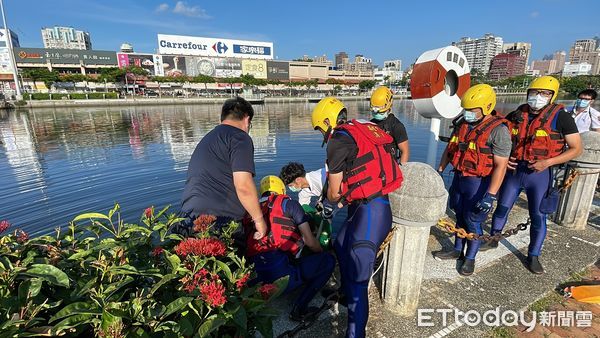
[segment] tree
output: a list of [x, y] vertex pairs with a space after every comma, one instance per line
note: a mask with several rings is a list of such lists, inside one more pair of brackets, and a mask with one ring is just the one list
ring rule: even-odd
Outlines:
[[362, 90], [369, 90], [373, 88], [376, 84], [376, 81], [374, 80], [364, 80], [359, 83], [359, 89]]
[[36, 68], [34, 69], [27, 69], [23, 71], [23, 78], [27, 78], [32, 80], [34, 84], [34, 88], [36, 85], [36, 81], [43, 81], [47, 88], [51, 88], [51, 86], [54, 82], [58, 82], [60, 80], [58, 72], [54, 71], [50, 71], [46, 68]]
[[335, 85], [333, 88], [335, 96], [336, 95], [337, 95], [338, 92], [342, 90], [342, 86], [338, 84], [339, 85]]
[[200, 74], [200, 75], [195, 76], [190, 79], [190, 82], [195, 83], [203, 83], [205, 86], [205, 91], [208, 92], [207, 85], [209, 83], [214, 83], [216, 82], [215, 78], [214, 78], [210, 76]]
[[591, 88], [596, 89], [600, 88], [600, 75], [582, 75], [580, 76], [568, 77], [564, 77], [560, 79], [561, 89], [566, 92], [573, 95], [577, 95], [582, 90]]

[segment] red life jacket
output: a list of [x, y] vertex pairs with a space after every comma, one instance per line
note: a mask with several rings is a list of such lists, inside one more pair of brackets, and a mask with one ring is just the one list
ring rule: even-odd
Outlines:
[[555, 157], [559, 155], [564, 151], [566, 143], [562, 134], [552, 129], [551, 126], [552, 122], [560, 110], [564, 110], [564, 106], [559, 104], [552, 104], [548, 105], [529, 123], [529, 105], [525, 104], [520, 106], [513, 114], [511, 120], [511, 131], [513, 146], [512, 156], [519, 160], [531, 161], [547, 159]]
[[401, 170], [395, 159], [394, 141], [392, 137], [372, 122], [353, 120], [348, 123], [341, 124], [334, 130], [346, 132], [356, 143], [358, 150], [356, 157], [345, 171], [341, 187], [341, 196], [349, 203], [355, 200], [371, 200], [377, 197], [387, 195], [400, 187], [404, 179]]
[[492, 173], [494, 165], [492, 149], [487, 144], [491, 132], [498, 126], [502, 124], [508, 124], [508, 121], [496, 115], [495, 115], [485, 121], [482, 121], [471, 129], [468, 123], [462, 123], [453, 134], [447, 148], [447, 153], [451, 163], [455, 169], [463, 174], [463, 176], [475, 176], [484, 177], [488, 176]]
[[271, 194], [267, 200], [261, 203], [262, 212], [268, 227], [268, 234], [259, 240], [253, 239], [254, 231], [254, 225], [246, 220], [244, 225], [246, 230], [247, 242], [247, 255], [252, 256], [264, 252], [279, 250], [289, 252], [293, 255], [296, 255], [300, 248], [300, 244], [302, 237], [296, 224], [289, 217], [285, 216], [283, 207], [284, 201], [291, 199], [286, 195], [281, 195]]

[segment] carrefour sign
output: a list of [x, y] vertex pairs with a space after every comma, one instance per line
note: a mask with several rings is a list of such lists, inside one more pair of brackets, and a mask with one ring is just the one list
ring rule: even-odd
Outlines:
[[250, 41], [214, 38], [172, 35], [158, 34], [158, 39], [159, 53], [165, 55], [182, 55], [203, 56], [232, 57], [262, 59], [273, 59], [273, 43], [269, 42]]

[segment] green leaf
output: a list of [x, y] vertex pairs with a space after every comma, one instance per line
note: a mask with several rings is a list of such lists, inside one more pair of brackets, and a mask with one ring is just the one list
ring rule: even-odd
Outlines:
[[219, 266], [219, 270], [222, 270], [225, 274], [229, 282], [233, 283], [234, 281], [234, 279], [231, 271], [228, 265], [224, 262], [219, 260], [215, 260], [215, 263]]
[[120, 208], [119, 204], [117, 203], [116, 202], [114, 208], [109, 211], [108, 218], [111, 219], [115, 212], [117, 212]]
[[233, 314], [233, 321], [242, 329], [242, 333], [247, 331], [247, 315], [245, 310], [244, 307], [239, 307]]
[[170, 205], [168, 205], [162, 209], [158, 214], [156, 214], [154, 218], [157, 219], [161, 217], [170, 207]]
[[218, 317], [216, 315], [208, 318], [199, 328], [197, 332], [197, 334], [201, 337], [207, 337], [211, 334], [210, 333], [214, 331], [227, 322], [224, 318]]
[[94, 315], [88, 314], [79, 314], [68, 317], [55, 325], [52, 330], [52, 335], [60, 335], [64, 334], [64, 331], [68, 329], [92, 322]]
[[32, 278], [22, 282], [19, 286], [18, 293], [18, 297], [22, 304], [26, 303], [27, 299], [32, 298], [38, 295], [41, 289], [42, 283], [42, 279], [36, 278]]
[[102, 330], [105, 332], [109, 332], [111, 327], [113, 327], [121, 322], [121, 318], [113, 315], [107, 311], [105, 309], [102, 314], [101, 325]]
[[104, 298], [105, 302], [111, 301], [108, 299], [115, 293], [128, 284], [129, 284], [134, 281], [134, 278], [130, 276], [126, 276], [125, 278], [117, 282], [110, 284], [105, 288], [103, 294], [107, 296]]
[[148, 295], [148, 297], [150, 297], [161, 287], [165, 284], [172, 280], [176, 278], [178, 276], [175, 274], [168, 274], [164, 276], [163, 277], [158, 283], [157, 283], [153, 286]]
[[194, 299], [193, 297], [180, 297], [167, 305], [165, 312], [161, 317], [161, 319], [163, 319], [174, 313], [178, 311], [184, 307]]
[[62, 271], [54, 266], [47, 264], [33, 264], [29, 269], [25, 271], [25, 274], [37, 277], [47, 281], [52, 284], [68, 288], [70, 284], [67, 274]]
[[80, 288], [75, 288], [71, 294], [71, 297], [75, 299], [79, 298], [88, 293], [89, 290], [93, 288], [96, 283], [96, 279], [92, 278], [84, 285]]
[[75, 302], [77, 303], [72, 303], [66, 306], [59, 311], [52, 317], [50, 318], [49, 323], [51, 323], [59, 319], [70, 316], [77, 315], [83, 315], [81, 314], [90, 315], [98, 315], [103, 312], [98, 308], [96, 304], [92, 303], [82, 302]]
[[102, 219], [110, 221], [110, 218], [107, 216], [103, 214], [99, 213], [84, 213], [86, 214], [82, 214], [75, 217], [72, 222], [76, 222], [80, 220], [95, 219]]
[[179, 268], [181, 263], [181, 259], [175, 254], [169, 254], [167, 253], [166, 257], [171, 266], [173, 272], [174, 272]]
[[280, 278], [273, 282], [273, 283], [277, 288], [276, 292], [275, 293], [271, 295], [270, 299], [272, 299], [276, 298], [284, 292], [287, 287], [289, 280], [289, 276], [285, 276], [281, 278]]
[[87, 257], [88, 256], [94, 251], [90, 249], [91, 250], [80, 250], [74, 254], [69, 257], [68, 256], [68, 260], [80, 260]]

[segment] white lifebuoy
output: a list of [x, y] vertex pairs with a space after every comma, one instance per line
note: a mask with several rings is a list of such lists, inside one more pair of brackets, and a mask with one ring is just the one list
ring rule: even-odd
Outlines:
[[427, 51], [420, 56], [414, 65], [410, 81], [411, 95], [416, 109], [418, 113], [427, 118], [444, 118], [451, 119], [457, 116], [462, 110], [460, 103], [460, 99], [470, 85], [470, 69], [466, 58], [461, 50], [455, 46], [449, 46], [438, 49]]

